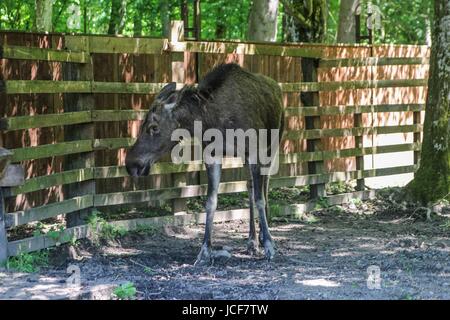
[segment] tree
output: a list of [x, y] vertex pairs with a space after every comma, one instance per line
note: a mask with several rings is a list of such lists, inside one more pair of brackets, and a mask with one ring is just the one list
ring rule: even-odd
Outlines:
[[254, 0], [251, 8], [249, 21], [248, 40], [253, 41], [276, 41], [277, 37], [277, 26], [278, 8], [279, 4], [278, 0]]
[[355, 15], [357, 7], [361, 0], [340, 0], [339, 17], [339, 21], [337, 35], [337, 43], [356, 43]]
[[221, 16], [221, 14], [222, 8], [218, 6], [216, 8], [216, 19], [215, 38], [218, 39], [224, 39], [226, 36], [226, 23]]
[[111, 0], [111, 11], [108, 30], [108, 34], [112, 34], [114, 35], [121, 34], [125, 26], [125, 21], [126, 23], [125, 17], [127, 1], [125, 0]]
[[36, 31], [41, 32], [48, 32], [52, 31], [52, 20], [53, 4], [53, 0], [36, 0], [35, 3], [36, 12], [35, 19], [35, 27]]
[[312, 0], [306, 1], [284, 0], [280, 0], [283, 5], [285, 15], [284, 24], [284, 37], [287, 42], [309, 42], [320, 43], [324, 42], [327, 26], [327, 19], [328, 13], [327, 4], [327, 0]]
[[450, 130], [449, 113], [450, 91], [450, 0], [435, 0], [434, 13], [435, 18], [434, 22], [433, 37], [430, 66], [430, 75], [428, 83], [428, 94], [426, 106], [424, 129], [424, 134], [420, 162], [420, 167], [417, 172], [414, 179], [407, 187], [415, 199], [427, 205], [431, 202], [443, 198], [449, 194], [450, 190], [450, 157], [449, 138]]
[[141, 13], [144, 12], [145, 8], [143, 1], [144, 0], [138, 0], [134, 2], [134, 6], [133, 25], [133, 35], [136, 36], [141, 36], [143, 27], [142, 24], [143, 17]]
[[168, 38], [170, 33], [170, 26], [171, 28], [170, 21], [170, 10], [169, 1], [167, 0], [161, 0], [160, 3], [160, 14], [162, 29], [162, 35], [163, 37]]

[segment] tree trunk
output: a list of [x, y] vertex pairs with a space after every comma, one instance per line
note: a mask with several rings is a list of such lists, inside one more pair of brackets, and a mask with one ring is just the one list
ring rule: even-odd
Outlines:
[[248, 40], [253, 41], [268, 41], [272, 42], [276, 41], [277, 35], [277, 21], [279, 0], [254, 0], [251, 9], [249, 21]]
[[133, 20], [133, 33], [135, 37], [143, 35], [142, 34], [142, 27], [143, 29], [142, 20], [142, 14], [145, 8], [144, 7], [142, 0], [139, 0], [135, 2], [135, 10]]
[[448, 195], [450, 191], [450, 158], [449, 137], [450, 131], [449, 112], [450, 90], [450, 0], [435, 0], [435, 16], [431, 57], [430, 65], [431, 69], [428, 84], [428, 93], [424, 127], [424, 137], [422, 147], [420, 163], [420, 167], [415, 176], [415, 178], [407, 187], [411, 192], [415, 199], [427, 205], [434, 201], [441, 199]]
[[217, 6], [216, 11], [216, 19], [215, 38], [218, 39], [222, 39], [226, 38], [226, 21], [223, 19], [222, 14], [222, 8], [221, 6]]
[[290, 42], [304, 42], [323, 43], [325, 38], [327, 23], [326, 25], [328, 13], [327, 0], [311, 0], [307, 1], [285, 0], [279, 0], [283, 4], [285, 17], [284, 28], [285, 32], [284, 37], [285, 41]]
[[160, 3], [160, 16], [162, 28], [162, 34], [164, 38], [168, 38], [170, 34], [170, 8], [168, 0], [161, 0]]
[[52, 18], [53, 4], [53, 0], [36, 0], [35, 3], [36, 10], [35, 21], [35, 27], [36, 31], [41, 32], [48, 32], [52, 31]]
[[339, 22], [337, 36], [337, 43], [356, 43], [355, 15], [358, 3], [360, 3], [360, 0], [341, 0], [340, 5], [339, 18]]
[[125, 16], [127, 1], [125, 0], [111, 0], [111, 12], [108, 31], [108, 34], [114, 35], [121, 34], [124, 28], [125, 24]]

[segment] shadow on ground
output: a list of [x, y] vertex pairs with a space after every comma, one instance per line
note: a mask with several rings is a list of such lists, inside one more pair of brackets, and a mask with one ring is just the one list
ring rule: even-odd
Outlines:
[[[437, 217], [432, 221], [415, 221], [382, 214], [368, 215], [346, 211], [326, 210], [315, 214], [315, 222], [282, 222], [272, 224], [271, 228], [277, 247], [277, 257], [270, 263], [265, 261], [262, 254], [255, 256], [248, 255], [245, 250], [248, 225], [247, 221], [238, 221], [214, 224], [214, 248], [229, 250], [232, 255], [231, 259], [214, 261], [211, 266], [194, 267], [193, 263], [200, 247], [204, 226], [169, 227], [144, 234], [130, 234], [121, 239], [99, 247], [83, 241], [76, 250], [79, 260], [69, 262], [64, 259], [67, 249], [59, 248], [53, 252], [53, 266], [40, 270], [40, 276], [59, 279], [62, 284], [66, 276], [66, 269], [69, 264], [80, 266], [82, 286], [131, 281], [137, 286], [137, 299], [450, 299], [450, 230], [444, 227], [442, 217]], [[368, 282], [368, 267], [376, 271], [380, 269], [379, 282], [376, 273], [372, 278], [375, 282]], [[20, 286], [9, 280], [10, 291]], [[3, 296], [8, 290], [8, 285], [2, 283]], [[9, 271], [3, 274], [12, 279]]]

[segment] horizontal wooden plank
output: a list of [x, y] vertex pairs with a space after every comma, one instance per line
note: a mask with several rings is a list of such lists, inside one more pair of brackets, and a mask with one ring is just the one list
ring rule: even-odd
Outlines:
[[[152, 201], [195, 197], [205, 195], [207, 190], [207, 185], [193, 185], [191, 186], [166, 188], [125, 192], [102, 194], [98, 194], [94, 196], [94, 206], [98, 207], [130, 203], [135, 203]], [[417, 165], [406, 166], [368, 170], [362, 170], [346, 172], [337, 172], [322, 174], [314, 174], [301, 176], [285, 177], [275, 177], [270, 180], [270, 188], [283, 187], [291, 187], [325, 183], [339, 181], [345, 181], [370, 177], [374, 177], [415, 172]], [[247, 181], [234, 181], [219, 184], [219, 194], [243, 192], [247, 190]]]
[[[111, 138], [109, 139], [95, 139], [92, 146], [91, 140], [85, 140], [52, 144], [18, 149], [14, 149], [14, 154], [12, 158], [13, 162], [70, 154], [76, 153], [87, 152], [95, 150], [127, 148], [133, 145], [136, 139], [132, 138]], [[292, 130], [286, 133], [284, 139], [315, 139], [323, 137], [346, 136], [357, 136], [377, 134], [387, 134], [413, 132], [421, 132], [422, 125], [415, 125], [394, 126], [382, 127], [331, 129]], [[306, 153], [304, 158], [308, 157], [308, 161], [319, 160]], [[155, 174], [160, 174], [159, 168], [155, 167]], [[180, 170], [173, 167], [169, 170]]]
[[307, 82], [300, 83], [302, 82], [299, 82], [295, 83], [279, 83], [280, 89], [284, 92], [314, 92], [321, 91], [321, 88], [320, 83], [316, 82], [312, 82], [306, 83]]
[[[0, 130], [10, 131], [17, 130], [75, 124], [92, 122], [123, 121], [144, 120], [149, 110], [97, 110], [92, 112], [92, 117], [90, 111], [70, 112], [64, 113], [14, 117], [0, 118]], [[355, 106], [331, 106], [309, 107], [289, 107], [285, 109], [285, 113], [286, 117], [295, 116], [307, 116], [336, 115], [386, 112], [416, 112], [425, 110], [425, 104], [394, 104], [390, 105], [377, 105]]]
[[421, 144], [417, 143], [413, 143], [411, 144], [402, 144], [382, 146], [369, 147], [361, 148], [354, 148], [334, 150], [329, 150], [313, 152], [303, 152], [280, 155], [280, 164], [291, 164], [303, 162], [308, 161], [317, 161], [328, 160], [351, 157], [369, 155], [391, 153], [413, 151], [420, 151]]
[[7, 213], [5, 216], [6, 227], [10, 228], [25, 224], [31, 222], [36, 221], [40, 221], [49, 218], [54, 217], [61, 214], [65, 214], [76, 211], [91, 207], [93, 206], [93, 195], [85, 195], [65, 200], [29, 209], [22, 211]]
[[111, 149], [126, 148], [130, 147], [135, 143], [136, 139], [134, 138], [105, 138], [103, 139], [94, 139], [93, 144], [94, 151], [95, 150]]
[[[425, 110], [425, 104], [386, 104], [384, 105], [373, 105], [351, 106], [331, 106], [309, 107], [289, 107], [285, 109], [285, 116], [309, 116], [332, 115], [355, 114], [365, 113], [398, 112], [416, 112]], [[144, 120], [148, 112], [147, 108], [142, 110], [99, 110], [93, 111], [92, 115], [93, 121], [97, 122], [116, 121], [123, 121]]]
[[58, 239], [45, 235], [33, 237], [12, 241], [8, 243], [8, 256], [16, 256], [22, 253], [27, 253], [37, 251], [48, 248], [52, 247], [58, 244], [62, 244], [76, 240], [82, 239], [88, 237], [90, 230], [88, 225], [83, 225], [65, 229], [60, 234]]
[[78, 52], [59, 50], [50, 49], [44, 48], [28, 47], [20, 46], [12, 46], [8, 45], [3, 47], [3, 58], [6, 59], [34, 60], [48, 61], [63, 62], [82, 63], [86, 63], [88, 54], [85, 52]]
[[11, 94], [49, 93], [124, 93], [147, 94], [153, 94], [158, 92], [168, 83], [135, 83], [113, 82], [101, 82], [79, 81], [59, 81], [37, 80], [9, 80], [5, 82], [6, 84], [6, 93]]
[[33, 178], [27, 179], [23, 185], [13, 188], [9, 188], [4, 191], [4, 195], [7, 197], [14, 196], [20, 194], [31, 192], [48, 188], [55, 186], [64, 185], [88, 180], [93, 179], [94, 175], [93, 174], [94, 171], [93, 168], [82, 168], [84, 169], [79, 169], [62, 172]]
[[61, 81], [39, 80], [5, 80], [7, 94], [21, 94], [44, 93], [82, 93], [91, 92], [91, 82], [87, 81]]
[[95, 110], [92, 114], [93, 121], [97, 122], [114, 121], [138, 120], [144, 120], [149, 110]]
[[4, 171], [2, 177], [0, 177], [0, 187], [13, 187], [22, 185], [24, 182], [24, 170], [22, 166], [18, 165], [8, 165]]
[[133, 94], [152, 94], [157, 93], [168, 83], [134, 83], [112, 82], [92, 82], [92, 93], [119, 93], [128, 94], [126, 93]]
[[[6, 84], [6, 94], [13, 94], [50, 93], [111, 93], [134, 94], [154, 94], [159, 92], [167, 83], [134, 83], [112, 82], [67, 81], [29, 80], [9, 80], [5, 82]], [[354, 81], [332, 82], [319, 82], [279, 83], [283, 92], [306, 92], [329, 91], [377, 88], [396, 87], [408, 87], [427, 86], [428, 79], [400, 79], [398, 80]]]
[[388, 58], [384, 57], [380, 58], [376, 57], [368, 57], [366, 58], [360, 58], [338, 59], [321, 59], [319, 62], [319, 68], [349, 67], [372, 66], [400, 65], [424, 65], [429, 64], [429, 58], [401, 57]]
[[300, 176], [284, 177], [278, 177], [270, 179], [270, 188], [281, 187], [285, 187], [304, 186], [314, 184], [320, 184], [341, 181], [346, 181], [365, 178], [374, 177], [394, 175], [408, 173], [414, 173], [417, 169], [417, 165], [411, 165], [407, 166], [403, 166], [387, 168], [367, 170], [361, 170], [345, 172], [335, 172], [323, 174], [316, 174]]
[[423, 125], [419, 124], [415, 124], [413, 125], [409, 125], [377, 127], [365, 127], [347, 128], [325, 129], [296, 130], [292, 130], [287, 132], [284, 136], [285, 139], [317, 139], [327, 137], [361, 136], [370, 135], [389, 134], [398, 133], [419, 132], [423, 129]]
[[89, 36], [89, 48], [90, 52], [95, 53], [118, 53], [141, 54], [161, 54], [167, 46], [168, 39], [136, 38], [119, 37], [97, 36]]
[[[194, 185], [182, 187], [176, 187], [147, 190], [102, 194], [98, 194], [94, 196], [94, 206], [98, 207], [121, 204], [145, 202], [149, 201], [173, 199], [178, 198], [188, 198], [202, 195], [206, 195], [207, 189], [207, 184], [202, 185]], [[221, 183], [219, 187], [219, 193], [232, 193], [246, 191], [247, 181], [238, 181], [236, 182], [231, 182]]]
[[54, 114], [36, 115], [29, 116], [9, 117], [0, 119], [0, 130], [8, 131], [25, 129], [57, 126], [77, 124], [91, 122], [92, 120], [90, 111], [80, 111], [78, 112], [70, 112]]
[[400, 112], [416, 112], [425, 110], [425, 104], [389, 104], [385, 105], [374, 105], [352, 106], [327, 106], [295, 107], [289, 107], [285, 109], [285, 117], [294, 116], [310, 116], [333, 115], [358, 114], [367, 113]]
[[398, 87], [408, 87], [427, 86], [428, 82], [428, 79], [399, 79], [397, 80], [373, 80], [352, 81], [330, 82], [314, 82], [306, 83], [308, 82], [298, 83], [279, 83], [279, 84], [283, 92], [302, 92], [333, 91], [344, 90], [367, 89], [379, 88]]
[[[317, 205], [319, 201], [325, 201], [322, 199], [326, 199], [326, 203], [331, 206], [338, 205], [351, 202], [354, 199], [367, 200], [375, 198], [376, 194], [376, 190], [368, 190], [366, 191], [359, 191], [341, 194], [335, 195], [331, 195], [324, 197], [319, 200], [315, 199], [310, 200], [305, 203], [300, 203], [287, 205], [280, 208], [280, 212], [285, 216], [291, 216], [295, 218], [302, 218], [304, 214], [312, 211], [317, 210]], [[286, 219], [285, 217], [279, 217], [274, 219], [276, 220], [282, 221]]]
[[33, 147], [30, 147], [15, 149], [12, 150], [14, 153], [12, 160], [14, 162], [51, 157], [77, 153], [88, 152], [93, 150], [92, 144], [92, 140], [80, 140], [78, 141], [66, 142], [60, 143], [50, 144]]
[[[317, 161], [356, 156], [412, 151], [420, 151], [420, 143], [413, 143], [411, 144], [402, 144], [383, 146], [359, 148], [341, 149], [337, 150], [310, 152], [304, 152], [285, 154], [280, 154], [279, 157], [280, 164], [291, 164], [310, 161]], [[148, 175], [154, 175], [190, 172], [205, 171], [205, 167], [202, 161], [196, 162], [193, 161], [185, 164], [175, 164], [167, 162], [161, 162], [153, 164]], [[128, 175], [124, 166], [107, 166], [105, 167], [96, 167], [94, 170], [94, 177], [97, 179], [125, 177]], [[222, 165], [222, 169], [242, 168], [243, 164], [242, 160], [238, 158], [223, 158]]]
[[187, 41], [185, 42], [172, 43], [168, 46], [168, 50], [175, 52], [182, 52], [189, 51], [187, 52], [210, 53], [223, 54], [232, 53], [250, 55], [268, 55], [281, 56], [302, 57], [319, 58], [324, 55], [325, 46], [309, 45], [288, 46], [280, 44], [258, 43], [219, 42], [205, 41]]

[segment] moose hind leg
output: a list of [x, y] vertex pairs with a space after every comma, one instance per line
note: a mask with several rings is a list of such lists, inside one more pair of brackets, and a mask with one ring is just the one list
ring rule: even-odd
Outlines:
[[211, 241], [213, 222], [214, 214], [217, 206], [218, 190], [221, 174], [221, 164], [207, 164], [206, 168], [208, 180], [207, 199], [205, 208], [206, 214], [205, 233], [201, 249], [198, 255], [196, 260], [195, 265], [202, 264], [206, 264], [210, 263], [213, 256]]
[[273, 259], [275, 252], [272, 238], [269, 230], [268, 225], [266, 214], [266, 203], [264, 193], [264, 178], [261, 174], [259, 165], [251, 165], [251, 171], [254, 193], [255, 202], [258, 212], [260, 222], [260, 226], [261, 230], [260, 233], [262, 236], [262, 242], [264, 247], [265, 255], [269, 261]]
[[255, 223], [255, 206], [253, 190], [252, 181], [250, 180], [248, 181], [247, 182], [247, 186], [249, 198], [249, 209], [250, 213], [249, 228], [249, 236], [247, 244], [247, 252], [252, 255], [257, 253], [258, 251], [258, 246], [259, 248], [258, 242]]
[[[262, 183], [263, 196], [265, 201], [265, 215], [267, 220], [269, 220], [270, 214], [268, 191], [269, 191], [269, 176], [265, 175], [261, 175]], [[262, 246], [263, 244], [263, 235], [261, 223], [259, 225], [260, 229], [259, 238], [259, 242]]]

